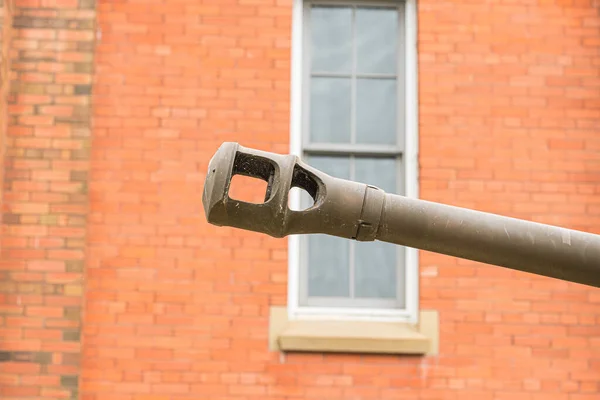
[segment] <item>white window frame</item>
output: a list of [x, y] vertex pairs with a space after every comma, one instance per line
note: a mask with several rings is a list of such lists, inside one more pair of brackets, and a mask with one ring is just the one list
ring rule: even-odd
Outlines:
[[[300, 283], [301, 253], [300, 236], [291, 234], [288, 239], [288, 318], [293, 319], [360, 320], [397, 321], [416, 323], [418, 319], [419, 282], [418, 275], [418, 250], [411, 248], [405, 248], [405, 309], [374, 308], [318, 307], [300, 306]], [[404, 16], [405, 38], [404, 50], [405, 66], [405, 88], [404, 113], [405, 117], [403, 153], [405, 196], [418, 199], [419, 191], [418, 180], [418, 99], [417, 66], [417, 19], [416, 0], [394, 0], [405, 4]], [[303, 153], [303, 81], [305, 76], [303, 55], [304, 49], [304, 11], [306, 0], [294, 0], [293, 7], [292, 35], [290, 135], [290, 153], [301, 157]], [[292, 207], [297, 207], [300, 203], [300, 195], [296, 191], [290, 198]], [[370, 0], [363, 0], [363, 4], [369, 4]], [[355, 5], [355, 1], [349, 0]], [[344, 4], [343, 0], [338, 4]]]

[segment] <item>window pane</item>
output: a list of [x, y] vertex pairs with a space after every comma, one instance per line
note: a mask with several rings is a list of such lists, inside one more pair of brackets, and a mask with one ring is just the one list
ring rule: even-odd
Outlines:
[[357, 73], [367, 73], [396, 74], [397, 63], [398, 13], [397, 9], [373, 8], [358, 8], [356, 11]]
[[[350, 284], [349, 257], [349, 240], [326, 235], [310, 235], [308, 240], [309, 244], [308, 271], [308, 295], [323, 297], [349, 297]], [[325, 156], [309, 156], [306, 161], [310, 165], [332, 176], [348, 180], [350, 176], [350, 161], [348, 157]]]
[[396, 79], [357, 79], [357, 87], [356, 134], [357, 142], [365, 144], [396, 144], [396, 138], [397, 134], [396, 127], [397, 111], [396, 90]]
[[309, 236], [308, 296], [331, 297], [349, 297], [349, 241], [345, 239], [326, 235], [317, 234]]
[[389, 193], [397, 193], [397, 166], [395, 158], [377, 158], [357, 157], [355, 160], [355, 179], [359, 182], [376, 186]]
[[350, 179], [350, 158], [346, 156], [319, 156], [313, 155], [305, 158], [307, 163], [315, 168], [332, 176], [343, 179]]
[[[397, 278], [397, 247], [393, 244], [381, 242], [355, 242], [354, 252], [355, 260], [355, 275], [354, 284], [355, 296], [359, 298], [396, 298]], [[355, 180], [376, 186], [389, 193], [397, 193], [397, 183], [396, 160], [392, 158], [355, 158]]]
[[310, 113], [310, 134], [311, 142], [316, 143], [347, 143], [350, 141], [351, 107], [351, 80], [344, 78], [311, 78]]
[[390, 243], [378, 242], [355, 242], [355, 297], [360, 298], [396, 298], [397, 275], [396, 246]]
[[325, 72], [350, 73], [352, 68], [352, 9], [347, 7], [312, 7], [311, 12], [311, 57], [312, 71], [317, 72]]

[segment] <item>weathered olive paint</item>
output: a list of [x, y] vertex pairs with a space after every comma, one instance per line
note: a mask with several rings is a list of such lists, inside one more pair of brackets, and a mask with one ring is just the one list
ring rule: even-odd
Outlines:
[[[378, 240], [504, 267], [516, 270], [592, 286], [600, 287], [600, 236], [594, 234], [457, 207], [387, 193], [373, 186], [332, 177], [306, 164], [295, 155], [283, 155], [245, 148], [236, 143], [227, 142], [222, 144], [210, 162], [203, 193], [203, 204], [208, 222], [218, 226], [227, 226], [259, 232], [279, 238], [292, 234], [307, 234], [322, 233], [360, 241]], [[268, 182], [264, 204], [252, 204], [232, 199], [228, 195], [232, 176], [238, 174], [262, 179]], [[299, 187], [307, 191], [315, 201], [314, 206], [302, 211], [293, 211], [287, 206], [290, 187]]]

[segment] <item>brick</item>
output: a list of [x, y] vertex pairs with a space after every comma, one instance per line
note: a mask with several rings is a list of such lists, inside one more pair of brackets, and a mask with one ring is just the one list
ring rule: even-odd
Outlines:
[[64, 341], [75, 342], [79, 342], [81, 337], [81, 335], [79, 331], [66, 331], [64, 332], [63, 333], [62, 338]]
[[2, 388], [2, 395], [8, 397], [6, 398], [25, 397], [37, 396], [40, 394], [40, 390], [35, 387], [21, 387], [19, 386], [15, 387], [7, 386]]
[[16, 362], [3, 362], [0, 366], [0, 372], [10, 372], [14, 374], [18, 374], [29, 375], [39, 373], [41, 367], [37, 364], [32, 363]]
[[26, 307], [25, 314], [30, 316], [53, 317], [62, 317], [63, 313], [63, 309], [58, 307]]
[[27, 270], [34, 271], [56, 272], [60, 272], [65, 271], [65, 266], [64, 262], [56, 261], [52, 261], [46, 260], [48, 261], [29, 261], [27, 264]]

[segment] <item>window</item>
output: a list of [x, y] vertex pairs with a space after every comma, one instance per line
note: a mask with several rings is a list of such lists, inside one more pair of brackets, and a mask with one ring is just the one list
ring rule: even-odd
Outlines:
[[[414, 35], [413, 4], [409, 1], [329, 1], [325, 2], [297, 0], [295, 18], [292, 82], [292, 150], [313, 166], [333, 176], [375, 185], [388, 192], [411, 196], [416, 195], [416, 103], [414, 42], [406, 39]], [[325, 235], [293, 236], [290, 240], [290, 309], [294, 312], [333, 316], [393, 316], [411, 319], [416, 315], [416, 255], [415, 250], [381, 242], [358, 242]], [[311, 205], [307, 195], [296, 199], [302, 205]]]

